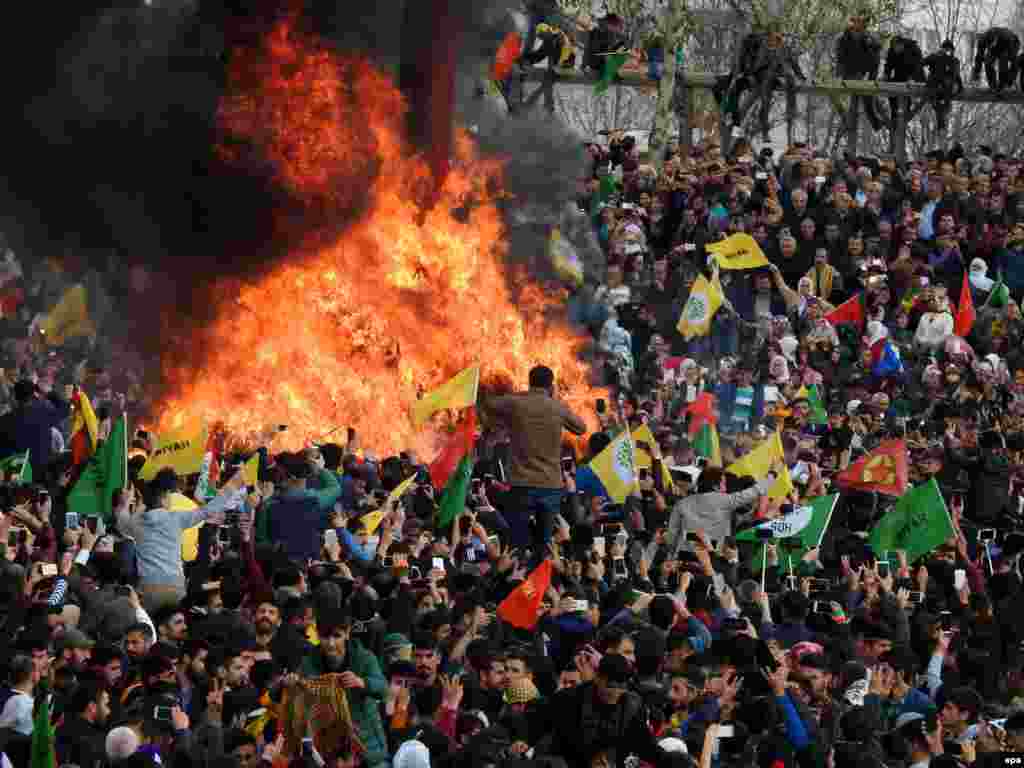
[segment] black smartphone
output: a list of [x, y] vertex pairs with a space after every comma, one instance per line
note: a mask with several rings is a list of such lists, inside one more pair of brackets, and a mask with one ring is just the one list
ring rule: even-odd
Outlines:
[[685, 538], [686, 542], [696, 543], [700, 543], [700, 538], [695, 532], [691, 531], [687, 531]]
[[479, 478], [472, 478], [471, 483], [471, 491], [473, 495], [479, 495], [482, 487], [482, 480]]
[[615, 558], [613, 561], [613, 575], [618, 578], [624, 578], [628, 576], [628, 570], [624, 558]]
[[98, 524], [98, 516], [87, 516], [85, 519], [85, 523], [88, 530], [93, 534], [97, 534]]
[[948, 611], [942, 611], [940, 617], [941, 627], [942, 631], [951, 631], [955, 626], [953, 614]]
[[115, 595], [119, 597], [130, 597], [132, 593], [131, 587], [120, 585], [115, 588]]
[[604, 414], [606, 411], [606, 401], [602, 398], [596, 399], [596, 412], [599, 414]]
[[153, 719], [159, 722], [172, 722], [172, 707], [166, 706], [154, 706]]
[[756, 536], [758, 540], [763, 541], [768, 541], [774, 539], [774, 531], [770, 528], [760, 528], [760, 527], [756, 529]]
[[993, 528], [983, 528], [978, 530], [978, 541], [981, 543], [990, 543], [996, 541], [997, 531]]
[[572, 472], [574, 465], [574, 460], [569, 457], [562, 457], [562, 468], [564, 472]]
[[641, 468], [638, 472], [638, 477], [640, 481], [646, 481], [650, 478], [650, 474], [649, 470], [645, 468]]

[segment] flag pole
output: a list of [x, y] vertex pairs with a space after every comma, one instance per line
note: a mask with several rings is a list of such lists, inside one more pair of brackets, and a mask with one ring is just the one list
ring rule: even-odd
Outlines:
[[123, 433], [123, 452], [124, 484], [122, 490], [127, 490], [129, 484], [128, 469], [128, 442], [127, 438], [128, 430], [128, 424], [127, 415], [123, 413], [122, 418], [124, 422]]
[[766, 582], [768, 546], [767, 541], [763, 547], [763, 561], [762, 565], [761, 588], [761, 592], [766, 592]]

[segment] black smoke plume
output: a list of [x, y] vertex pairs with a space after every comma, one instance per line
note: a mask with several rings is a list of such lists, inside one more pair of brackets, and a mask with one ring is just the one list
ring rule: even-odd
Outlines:
[[[279, 186], [255, 150], [248, 163], [227, 165], [215, 150], [219, 137], [216, 117], [232, 52], [239, 46], [255, 45], [276, 19], [296, 6], [287, 0], [219, 1], [153, 0], [153, 4], [118, 2], [76, 4], [78, 13], [42, 2], [22, 5], [17, 24], [6, 25], [0, 55], [5, 65], [8, 103], [22, 105], [5, 118], [6, 151], [0, 200], [15, 228], [8, 234], [19, 253], [40, 256], [74, 252], [70, 270], [100, 269], [115, 310], [103, 320], [103, 334], [124, 336], [152, 373], [170, 356], [199, 362], [208, 350], [190, 348], [190, 330], [211, 320], [213, 284], [254, 279], [295, 252], [293, 245], [323, 222]], [[503, 36], [512, 28], [513, 0], [468, 1], [452, 39], [460, 41], [456, 120], [477, 127], [481, 147], [508, 160], [509, 214], [527, 200], [550, 220], [572, 193], [583, 166], [582, 146], [545, 114], [512, 119], [476, 94], [480, 77]], [[397, 77], [401, 51], [403, 0], [360, 2], [308, 0], [301, 7], [304, 23], [343, 52], [360, 52]], [[517, 222], [510, 258], [527, 262], [543, 249], [546, 234], [542, 226], [524, 226]], [[131, 266], [144, 266], [154, 279], [141, 295], [130, 287]], [[359, 216], [358, 199], [349, 214]]]

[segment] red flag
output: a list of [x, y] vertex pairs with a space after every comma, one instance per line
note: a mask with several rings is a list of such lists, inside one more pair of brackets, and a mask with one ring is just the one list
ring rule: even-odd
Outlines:
[[862, 303], [862, 296], [858, 294], [837, 307], [831, 312], [825, 315], [825, 318], [834, 326], [846, 323], [857, 325], [858, 330], [862, 330], [864, 323], [864, 311]]
[[963, 280], [961, 294], [955, 321], [954, 333], [961, 338], [966, 338], [970, 333], [976, 318], [976, 314], [971, 294], [968, 274], [965, 270]]
[[435, 488], [440, 489], [446, 487], [448, 480], [458, 466], [463, 457], [470, 453], [474, 444], [476, 429], [476, 415], [475, 408], [470, 407], [462, 420], [450, 436], [438, 455], [429, 466], [429, 472]]
[[684, 409], [683, 415], [689, 414], [691, 418], [688, 429], [690, 436], [700, 431], [705, 424], [715, 425], [718, 419], [715, 410], [715, 398], [711, 393], [703, 392], [698, 396], [696, 400]]
[[4, 292], [0, 297], [0, 318], [13, 317], [24, 300], [24, 293], [22, 289], [16, 286]]
[[498, 606], [497, 613], [500, 618], [507, 623], [518, 628], [530, 630], [536, 626], [541, 603], [551, 582], [552, 572], [552, 564], [550, 560], [545, 560], [527, 576], [526, 580], [512, 591]]
[[505, 80], [511, 72], [514, 65], [521, 53], [522, 41], [519, 33], [514, 31], [507, 34], [496, 54], [492, 70], [492, 79], [500, 82]]
[[873, 451], [859, 459], [837, 475], [836, 480], [838, 486], [844, 490], [855, 490], [874, 491], [893, 496], [901, 496], [906, 492], [908, 485], [907, 449], [904, 440], [885, 440]]

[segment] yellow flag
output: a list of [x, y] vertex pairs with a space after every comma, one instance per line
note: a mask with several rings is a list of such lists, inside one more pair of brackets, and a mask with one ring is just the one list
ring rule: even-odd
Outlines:
[[476, 403], [480, 372], [479, 365], [474, 365], [464, 370], [436, 389], [426, 394], [412, 405], [412, 421], [415, 426], [421, 426], [436, 412], [446, 409], [458, 409], [471, 406]]
[[[181, 555], [183, 562], [192, 562], [198, 557], [198, 542], [199, 532], [204, 523], [197, 524], [199, 525], [183, 530], [181, 541]], [[170, 497], [170, 511], [186, 512], [197, 510], [199, 506], [195, 501], [181, 493], [173, 493]]]
[[39, 327], [48, 346], [61, 346], [70, 338], [95, 335], [96, 331], [88, 311], [88, 302], [86, 289], [83, 285], [77, 284], [68, 289], [59, 302], [43, 319]]
[[258, 481], [259, 457], [257, 452], [244, 464], [242, 469], [245, 485], [250, 486], [256, 485]]
[[206, 425], [193, 423], [173, 432], [161, 436], [155, 449], [139, 474], [140, 479], [149, 482], [162, 468], [171, 467], [180, 477], [199, 472], [207, 443], [208, 431]]
[[767, 495], [771, 500], [776, 501], [784, 499], [790, 496], [795, 490], [788, 468], [789, 467], [785, 467], [782, 472], [776, 479], [769, 491]]
[[363, 527], [369, 535], [373, 535], [383, 520], [389, 510], [385, 507], [381, 507], [364, 515], [360, 520]]
[[726, 468], [726, 472], [738, 476], [748, 476], [759, 480], [766, 477], [775, 462], [784, 460], [784, 454], [780, 434], [777, 430], [773, 435], [743, 457]]
[[[653, 456], [637, 444], [641, 443], [654, 444], [655, 439], [648, 425], [643, 424], [632, 432], [633, 440], [636, 450], [635, 456], [637, 469], [651, 469], [653, 465]], [[662, 470], [662, 486], [667, 490], [674, 490], [671, 473], [663, 460], [661, 464]]]
[[720, 288], [707, 280], [703, 275], [699, 275], [693, 284], [690, 295], [677, 324], [678, 331], [688, 340], [695, 336], [706, 336], [709, 332], [712, 319], [721, 305], [723, 300]]
[[415, 482], [417, 476], [414, 474], [405, 480], [393, 489], [386, 500], [386, 505], [394, 506], [394, 505], [412, 486]]
[[767, 266], [769, 262], [759, 245], [750, 235], [743, 233], [737, 233], [721, 241], [706, 245], [707, 252], [714, 255], [720, 268], [729, 270], [748, 269]]
[[548, 245], [549, 254], [553, 267], [560, 278], [566, 282], [578, 288], [583, 284], [584, 276], [583, 267], [577, 251], [569, 241], [565, 239], [558, 228], [554, 228], [551, 232]]
[[629, 431], [624, 431], [588, 464], [608, 495], [617, 505], [623, 503], [628, 495], [637, 487], [636, 461], [633, 441]]
[[[726, 469], [728, 473], [739, 476], [748, 476], [758, 480], [764, 479], [776, 462], [784, 461], [784, 454], [779, 431], [765, 441]], [[767, 494], [770, 499], [777, 500], [785, 498], [793, 492], [794, 488], [788, 467], [784, 467], [782, 473], [778, 476]]]

